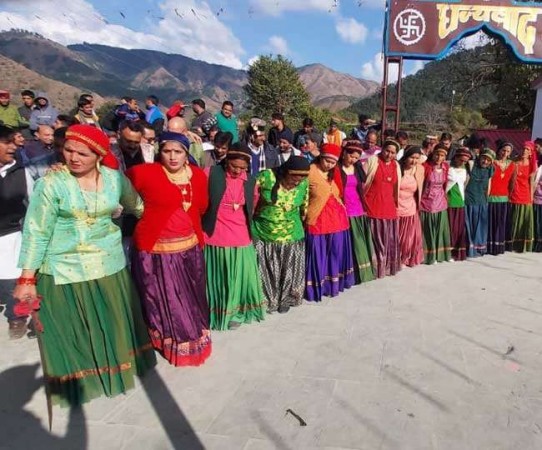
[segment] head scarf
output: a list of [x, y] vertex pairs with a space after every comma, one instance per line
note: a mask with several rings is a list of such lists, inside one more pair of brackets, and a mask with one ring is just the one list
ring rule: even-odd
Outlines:
[[187, 153], [189, 152], [190, 142], [188, 138], [184, 134], [168, 131], [164, 131], [166, 132], [161, 133], [159, 137], [159, 142], [161, 146], [164, 142], [172, 141], [177, 142], [181, 144]]
[[514, 148], [514, 147], [512, 143], [510, 142], [505, 141], [505, 142], [500, 143], [497, 150], [500, 150], [505, 147], [508, 146], [510, 147], [513, 152]]
[[326, 143], [321, 146], [320, 152], [322, 157], [330, 158], [335, 160], [338, 161], [340, 157], [341, 153], [341, 147], [335, 144]]
[[252, 154], [250, 148], [245, 143], [241, 142], [235, 142], [230, 148], [226, 154], [226, 159], [229, 160], [238, 159], [242, 159], [246, 161], [250, 164], [252, 159]]
[[345, 151], [349, 153], [357, 152], [361, 155], [362, 155], [364, 150], [362, 143], [358, 140], [351, 139], [343, 141], [342, 145]]
[[[523, 148], [527, 148], [531, 150], [530, 165], [530, 169], [531, 173], [535, 172], [536, 171], [538, 166], [537, 162], [537, 158], [536, 145], [534, 141], [525, 141], [523, 144]], [[522, 153], [520, 153], [520, 158], [522, 155]]]
[[457, 149], [454, 155], [454, 158], [460, 156], [465, 156], [469, 158], [470, 159], [472, 158], [472, 154], [470, 150], [466, 147], [461, 147]]
[[296, 156], [292, 155], [283, 165], [282, 168], [287, 172], [293, 175], [301, 175], [308, 176], [310, 169], [310, 163], [307, 158], [300, 156]]
[[293, 133], [289, 128], [285, 128], [280, 132], [278, 134], [279, 141], [281, 139], [283, 139], [287, 141], [291, 144], [293, 143]]
[[10, 94], [9, 91], [5, 90], [0, 90], [0, 98], [5, 98], [9, 99], [10, 98]]
[[402, 158], [401, 159], [401, 163], [404, 163], [410, 157], [415, 154], [419, 154], [420, 156], [423, 152], [420, 146], [411, 145], [406, 148]]
[[496, 159], [496, 155], [494, 151], [492, 149], [488, 148], [485, 148], [481, 151], [479, 156], [485, 156], [491, 159], [491, 161], [494, 161]]
[[395, 147], [396, 148], [396, 152], [399, 152], [400, 148], [400, 144], [396, 141], [392, 139], [387, 139], [383, 144], [382, 149], [390, 145]]
[[97, 128], [90, 125], [77, 124], [69, 127], [66, 132], [66, 141], [70, 140], [79, 142], [85, 145], [93, 152], [102, 158], [101, 163], [104, 166], [113, 169], [118, 169], [119, 165], [117, 160], [111, 152], [109, 138], [104, 132]]

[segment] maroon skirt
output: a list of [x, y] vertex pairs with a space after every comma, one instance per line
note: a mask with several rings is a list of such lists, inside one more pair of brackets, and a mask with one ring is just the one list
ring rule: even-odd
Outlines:
[[456, 261], [462, 261], [467, 259], [467, 250], [468, 240], [465, 215], [465, 207], [460, 207], [456, 208], [450, 207], [447, 209], [449, 221], [451, 238], [451, 245], [452, 249], [451, 252], [452, 258]]

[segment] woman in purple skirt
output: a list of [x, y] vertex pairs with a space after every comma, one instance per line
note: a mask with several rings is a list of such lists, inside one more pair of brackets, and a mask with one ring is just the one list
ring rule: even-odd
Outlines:
[[322, 296], [336, 296], [345, 289], [350, 288], [355, 283], [351, 241], [349, 230], [349, 223], [345, 207], [342, 201], [342, 185], [340, 172], [336, 166], [341, 154], [341, 148], [334, 144], [323, 144], [319, 155], [311, 166], [309, 174], [309, 203], [306, 220], [307, 229], [306, 244], [306, 299], [310, 301], [321, 301]]
[[207, 208], [208, 202], [207, 177], [201, 169], [188, 163], [188, 149], [190, 144], [187, 138], [178, 133], [166, 132], [161, 135], [159, 163], [136, 165], [126, 173], [144, 202], [144, 213], [135, 230], [134, 241], [137, 251], [132, 260], [132, 272], [142, 300], [145, 317], [153, 345], [173, 366], [196, 366], [201, 364], [211, 355], [211, 340], [209, 328], [209, 310], [206, 293], [205, 270], [202, 248], [203, 240], [201, 217]]

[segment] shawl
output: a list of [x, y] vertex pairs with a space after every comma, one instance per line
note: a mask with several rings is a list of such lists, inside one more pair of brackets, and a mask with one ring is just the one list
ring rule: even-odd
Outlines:
[[[342, 190], [338, 183], [342, 184], [340, 180], [340, 174], [330, 182], [321, 174], [321, 172], [315, 164], [311, 164], [308, 178], [309, 182], [309, 207], [308, 205], [306, 220], [308, 225], [314, 225], [316, 222], [331, 195], [332, 195], [336, 198], [338, 202], [342, 204]], [[337, 175], [337, 171], [342, 169], [335, 167], [335, 174]]]
[[457, 183], [459, 190], [460, 194], [463, 200], [465, 199], [465, 188], [467, 183], [469, 170], [465, 167], [450, 167], [448, 171], [447, 177], [446, 192], [447, 194]]
[[334, 132], [330, 133], [328, 132], [326, 133], [327, 143], [333, 144], [341, 146], [343, 140], [341, 130], [337, 129]]
[[[371, 186], [377, 171], [378, 167], [378, 163], [380, 159], [378, 156], [371, 156], [364, 162], [364, 167], [367, 177], [364, 187], [364, 194], [368, 191]], [[391, 161], [396, 164], [397, 178], [398, 182], [394, 189], [395, 193], [396, 201], [398, 201], [398, 187], [402, 177], [400, 166], [396, 161]]]

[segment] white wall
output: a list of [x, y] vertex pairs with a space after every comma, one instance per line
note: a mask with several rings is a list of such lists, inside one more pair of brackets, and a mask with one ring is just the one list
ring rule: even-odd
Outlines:
[[537, 138], [542, 138], [542, 85], [537, 90], [537, 96], [535, 110], [533, 125], [532, 130], [532, 138], [533, 140]]

